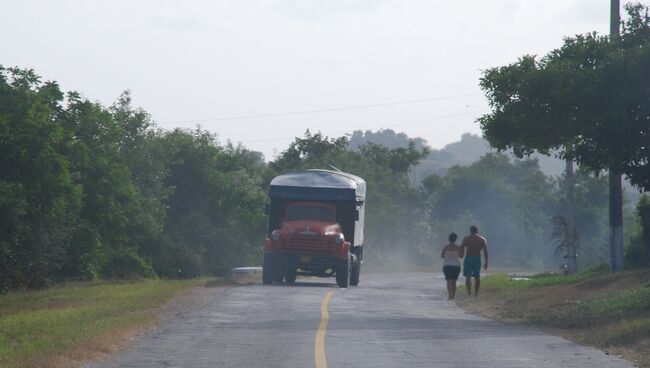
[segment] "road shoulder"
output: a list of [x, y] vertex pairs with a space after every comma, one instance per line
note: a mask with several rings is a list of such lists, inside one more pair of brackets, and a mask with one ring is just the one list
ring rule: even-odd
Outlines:
[[547, 333], [557, 335], [577, 343], [594, 347], [608, 354], [619, 356], [643, 367], [650, 367], [650, 303], [645, 299], [650, 293], [650, 271], [631, 271], [619, 274], [592, 274], [565, 281], [550, 280], [548, 283], [541, 278], [528, 285], [529, 280], [514, 280], [504, 274], [483, 278], [479, 297], [468, 297], [463, 283], [459, 283], [456, 304], [468, 312], [510, 324], [532, 325]]
[[61, 363], [65, 363], [57, 367], [83, 366], [85, 367], [105, 364], [111, 361], [130, 348], [142, 339], [153, 334], [158, 329], [173, 320], [180, 318], [194, 310], [203, 308], [220, 293], [224, 291], [229, 285], [219, 280], [214, 281], [207, 281], [204, 285], [191, 288], [180, 293], [171, 298], [168, 302], [158, 307], [151, 311], [155, 316], [155, 322], [149, 325], [136, 328], [128, 329], [121, 333], [118, 339], [114, 339], [108, 344], [104, 344], [101, 350], [95, 351], [90, 354], [87, 351], [80, 354], [75, 358], [73, 353], [71, 358]]

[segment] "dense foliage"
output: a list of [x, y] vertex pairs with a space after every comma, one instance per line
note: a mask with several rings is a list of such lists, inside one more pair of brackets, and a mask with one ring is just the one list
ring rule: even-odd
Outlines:
[[[487, 237], [494, 264], [512, 267], [525, 266], [537, 269], [557, 266], [561, 261], [552, 250], [552, 217], [563, 213], [565, 197], [562, 193], [564, 177], [548, 177], [542, 173], [536, 160], [513, 160], [502, 154], [487, 154], [478, 161], [468, 166], [452, 167], [444, 177], [433, 175], [425, 179], [423, 186], [430, 212], [430, 219], [438, 244], [445, 241], [447, 233], [452, 231], [467, 234], [469, 224], [476, 224], [482, 233]], [[581, 243], [580, 255], [585, 265], [602, 262], [607, 254], [605, 229], [607, 198], [607, 187], [603, 179], [594, 178], [585, 173], [579, 173], [576, 188], [576, 199], [580, 204], [576, 215]]]
[[64, 95], [55, 82], [42, 82], [33, 71], [0, 68], [0, 290], [26, 286], [37, 287], [59, 279], [84, 279], [146, 277], [194, 277], [205, 273], [225, 274], [232, 264], [254, 260], [265, 224], [263, 214], [265, 165], [260, 155], [240, 147], [220, 144], [214, 136], [202, 131], [177, 130], [169, 132], [156, 130], [146, 112], [132, 108], [129, 93], [123, 94], [113, 106], [107, 108], [72, 93]]
[[[367, 142], [354, 150], [345, 149], [348, 143], [345, 138], [329, 138], [307, 132], [305, 138], [298, 138], [271, 166], [277, 172], [313, 167], [326, 168], [330, 165], [362, 176], [368, 181], [366, 232], [367, 256], [371, 262], [378, 261], [388, 264], [412, 264], [429, 265], [436, 258], [437, 252], [445, 243], [449, 232], [466, 234], [470, 225], [476, 224], [488, 238], [494, 264], [514, 267], [527, 266], [537, 268], [558, 266], [562, 259], [554, 254], [550, 236], [552, 232], [551, 217], [563, 213], [566, 205], [563, 193], [564, 177], [548, 177], [540, 170], [537, 160], [513, 160], [504, 154], [488, 153], [470, 166], [452, 166], [444, 176], [429, 175], [420, 182], [413, 183], [409, 174], [411, 168], [424, 160], [429, 150], [425, 145], [420, 152], [416, 147], [417, 141], [393, 149]], [[580, 256], [585, 266], [607, 260], [606, 224], [607, 214], [607, 188], [605, 180], [580, 171], [576, 181], [577, 226], [580, 231]], [[388, 130], [381, 138], [384, 142], [395, 134]]]
[[[501, 154], [488, 154], [469, 166], [453, 166], [440, 176], [434, 174], [414, 181], [413, 172], [432, 151], [422, 142], [387, 131], [353, 136], [358, 144], [353, 147], [348, 137], [327, 137], [307, 131], [304, 137], [299, 137], [273, 161], [265, 163], [261, 154], [221, 141], [203, 129], [160, 131], [145, 111], [132, 107], [129, 92], [123, 94], [109, 108], [88, 100], [73, 92], [64, 94], [55, 82], [43, 82], [30, 70], [0, 69], [0, 291], [21, 287], [39, 287], [58, 280], [149, 277], [181, 278], [226, 274], [231, 267], [258, 264], [266, 228], [264, 208], [268, 183], [274, 175], [305, 168], [339, 169], [362, 176], [368, 184], [364, 259], [377, 264], [409, 264], [430, 265], [451, 231], [464, 235], [469, 225], [476, 224], [488, 238], [494, 265], [556, 266], [550, 239], [550, 219], [563, 208], [562, 179], [544, 176], [535, 160], [513, 160]], [[601, 232], [606, 215], [606, 187], [602, 180], [579, 173], [576, 194], [582, 255], [593, 263], [607, 257], [605, 237]]]
[[650, 189], [648, 138], [650, 134], [650, 36], [650, 17], [647, 7], [640, 4], [627, 4], [628, 19], [623, 23], [621, 35], [617, 38], [606, 37], [593, 33], [566, 38], [562, 46], [541, 58], [528, 55], [509, 65], [487, 70], [481, 80], [481, 86], [486, 92], [492, 111], [479, 119], [483, 131], [490, 144], [499, 149], [512, 149], [517, 155], [526, 155], [536, 151], [547, 152], [557, 150], [561, 156], [574, 159], [583, 167], [597, 173], [605, 168], [624, 174], [639, 188]]
[[631, 233], [630, 239], [628, 240], [625, 255], [626, 264], [631, 268], [646, 267], [650, 267], [650, 197], [647, 195], [643, 195], [640, 199], [636, 206], [636, 225]]

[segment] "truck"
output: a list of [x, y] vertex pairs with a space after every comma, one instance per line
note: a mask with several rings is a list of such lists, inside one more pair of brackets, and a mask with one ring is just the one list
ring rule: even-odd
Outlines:
[[363, 252], [366, 182], [360, 177], [339, 171], [311, 169], [283, 174], [272, 179], [269, 187], [267, 208], [268, 220], [268, 231], [264, 246], [262, 277], [264, 285], [284, 281], [294, 284], [298, 275], [323, 277], [334, 277], [339, 287], [346, 288], [350, 285], [355, 286], [359, 284]]

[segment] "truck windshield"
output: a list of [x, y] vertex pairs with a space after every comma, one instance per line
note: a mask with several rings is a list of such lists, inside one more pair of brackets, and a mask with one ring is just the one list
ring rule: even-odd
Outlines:
[[329, 222], [334, 222], [334, 212], [332, 208], [323, 207], [315, 206], [289, 206], [287, 210], [286, 220], [290, 221], [295, 220], [311, 220]]

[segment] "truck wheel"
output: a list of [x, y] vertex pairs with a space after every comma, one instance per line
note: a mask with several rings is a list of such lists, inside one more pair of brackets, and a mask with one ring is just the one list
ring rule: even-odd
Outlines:
[[263, 263], [262, 278], [263, 284], [268, 285], [273, 283], [274, 269], [275, 268], [273, 264], [265, 259], [264, 259]]
[[351, 266], [350, 257], [348, 257], [348, 261], [346, 265], [342, 266], [339, 267], [336, 273], [336, 281], [339, 287], [342, 288], [346, 288], [349, 286], [350, 280], [350, 274]]
[[280, 282], [282, 282], [285, 275], [284, 276], [285, 272], [284, 267], [281, 265], [276, 264], [275, 266], [274, 264], [272, 275], [273, 273], [273, 281]]
[[355, 286], [359, 285], [361, 266], [361, 261], [357, 260], [353, 262], [352, 261], [352, 265], [350, 279], [350, 285]]
[[297, 272], [296, 268], [292, 267], [288, 267], [285, 274], [285, 279], [287, 283], [294, 283], [296, 280], [296, 272]]

